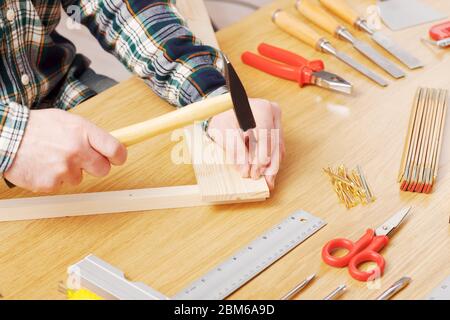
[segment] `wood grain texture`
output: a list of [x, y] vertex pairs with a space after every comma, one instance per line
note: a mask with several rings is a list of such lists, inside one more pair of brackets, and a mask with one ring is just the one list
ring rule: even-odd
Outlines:
[[53, 218], [99, 214], [107, 214], [111, 213], [145, 211], [160, 209], [192, 207], [211, 204], [202, 201], [200, 191], [198, 185], [192, 185], [188, 186], [183, 186], [130, 190], [103, 192], [97, 192], [86, 194], [76, 194], [14, 199], [5, 200], [1, 201], [0, 214], [0, 221], [12, 221]]
[[349, 24], [352, 25], [356, 22], [359, 17], [359, 15], [357, 11], [355, 11], [353, 7], [348, 4], [350, 3], [346, 0], [319, 0], [320, 3], [329, 10]]
[[299, 13], [306, 18], [312, 23], [321, 28], [330, 34], [330, 35], [335, 36], [336, 32], [340, 25], [336, 18], [328, 12], [314, 0], [304, 0], [296, 2], [296, 7]]
[[[0, 292], [6, 299], [21, 298], [56, 299], [65, 297], [57, 291], [58, 282], [66, 278], [66, 268], [91, 253], [124, 271], [131, 280], [143, 282], [169, 296], [175, 293], [294, 211], [303, 209], [327, 221], [328, 225], [230, 297], [234, 299], [278, 299], [313, 272], [318, 278], [296, 299], [321, 299], [339, 285], [347, 284], [348, 290], [341, 299], [373, 299], [402, 276], [412, 276], [412, 283], [394, 299], [423, 299], [450, 273], [450, 230], [448, 222], [450, 183], [450, 125], [445, 128], [439, 173], [434, 192], [429, 195], [400, 192], [396, 180], [415, 91], [420, 86], [450, 88], [450, 57], [447, 51], [433, 51], [418, 40], [420, 35], [426, 36], [431, 23], [395, 33], [383, 30], [424, 62], [425, 68], [407, 72], [406, 79], [394, 81], [386, 88], [378, 87], [347, 66], [314, 50], [283, 32], [270, 22], [272, 12], [279, 6], [296, 15], [292, 0], [279, 0], [233, 26], [218, 33], [219, 42], [239, 73], [250, 96], [278, 101], [282, 109], [287, 155], [277, 179], [276, 189], [269, 200], [257, 203], [154, 211], [150, 214], [120, 214], [31, 221], [0, 223]], [[130, 148], [128, 162], [124, 167], [114, 168], [111, 176], [101, 179], [88, 178], [78, 188], [60, 191], [75, 193], [196, 184], [191, 165], [176, 164], [171, 161], [171, 149], [180, 142], [170, 140], [171, 135], [166, 134]], [[323, 245], [332, 238], [345, 237], [356, 240], [368, 227], [376, 227], [401, 208], [413, 205], [412, 214], [383, 251], [387, 264], [384, 276], [378, 286], [371, 287], [351, 279], [346, 269], [335, 269], [322, 263], [320, 253]], [[317, 87], [299, 88], [297, 84], [267, 75], [240, 63], [240, 54], [246, 50], [255, 51], [259, 43], [264, 41], [301, 54], [310, 59], [323, 59], [327, 70], [342, 76], [355, 85], [355, 94], [351, 96], [340, 95]], [[106, 129], [111, 130], [172, 110], [139, 80], [132, 79], [115, 87], [106, 95], [95, 97], [75, 111]], [[338, 203], [322, 168], [341, 164], [351, 167], [361, 164], [377, 199], [373, 204], [348, 210]], [[27, 192], [3, 189], [1, 193], [2, 198], [32, 196]], [[450, 2], [426, 0], [437, 9], [450, 14]], [[350, 0], [350, 4], [363, 13], [371, 1]], [[360, 60], [349, 44], [338, 42], [339, 49]], [[361, 40], [372, 41], [365, 34], [360, 33]], [[376, 65], [364, 62], [376, 71]]]
[[202, 197], [203, 201], [213, 203], [220, 202], [224, 203], [238, 201], [260, 201], [264, 200], [270, 196], [269, 190], [264, 178], [255, 180], [249, 178], [243, 179], [237, 170], [230, 164], [228, 164], [224, 151], [220, 148], [206, 136], [200, 126], [194, 126], [185, 129], [185, 136], [191, 156], [193, 166]]
[[[185, 136], [188, 148], [191, 155], [192, 163], [199, 187], [201, 191], [203, 201], [210, 202], [260, 201], [269, 197], [270, 193], [265, 179], [261, 178], [257, 180], [249, 179], [244, 179], [229, 161], [227, 162], [223, 149], [209, 139], [206, 134], [202, 134], [202, 129], [198, 124], [185, 129]], [[210, 19], [205, 6], [203, 0], [177, 0], [177, 6], [180, 12], [185, 18], [192, 32], [204, 43], [216, 48], [220, 48], [211, 24]]]
[[112, 135], [126, 146], [131, 146], [153, 137], [190, 125], [196, 122], [200, 122], [213, 116], [229, 110], [233, 108], [233, 104], [230, 93], [202, 100], [154, 118], [137, 123], [111, 132]]
[[297, 16], [280, 9], [273, 12], [272, 18], [273, 22], [281, 29], [296, 38], [315, 49], [319, 41], [322, 37], [313, 29], [309, 25], [304, 23], [304, 21], [299, 20]]

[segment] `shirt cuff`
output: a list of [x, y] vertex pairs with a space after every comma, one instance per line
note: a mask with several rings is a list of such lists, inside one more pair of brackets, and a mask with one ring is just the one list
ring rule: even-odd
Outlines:
[[0, 103], [0, 173], [2, 174], [9, 169], [13, 161], [22, 140], [29, 117], [29, 110], [27, 107], [14, 102], [11, 102], [6, 104]]
[[[205, 99], [209, 97], [219, 96], [220, 95], [225, 94], [229, 92], [228, 88], [226, 86], [222, 86], [214, 90], [207, 94], [204, 98]], [[201, 122], [201, 126], [204, 132], [207, 133], [209, 127], [210, 121], [213, 118], [211, 117]]]

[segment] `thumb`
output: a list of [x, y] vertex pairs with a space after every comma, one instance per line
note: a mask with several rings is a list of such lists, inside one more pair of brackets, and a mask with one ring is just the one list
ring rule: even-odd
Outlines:
[[92, 124], [90, 124], [88, 128], [88, 141], [92, 148], [105, 157], [109, 159], [110, 163], [114, 165], [120, 165], [124, 164], [127, 158], [127, 151], [126, 147], [122, 144], [115, 138], [107, 132], [100, 128]]

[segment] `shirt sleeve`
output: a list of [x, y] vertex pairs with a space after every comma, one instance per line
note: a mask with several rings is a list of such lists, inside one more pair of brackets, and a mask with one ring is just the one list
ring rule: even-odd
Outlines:
[[14, 159], [23, 137], [29, 116], [29, 109], [25, 106], [13, 102], [7, 103], [0, 103], [0, 173], [2, 174], [8, 170]]
[[226, 92], [225, 81], [222, 71], [224, 63], [221, 53], [217, 50], [209, 46], [203, 45], [190, 31], [175, 7], [174, 0], [62, 0], [63, 5], [66, 10], [71, 6], [76, 6], [79, 10], [80, 22], [85, 25], [96, 38], [104, 49], [113, 54], [130, 70], [146, 81], [149, 86], [160, 96], [175, 106], [184, 106], [209, 96]]

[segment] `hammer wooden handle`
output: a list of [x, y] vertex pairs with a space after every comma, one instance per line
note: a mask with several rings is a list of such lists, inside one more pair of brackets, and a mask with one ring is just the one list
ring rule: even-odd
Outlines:
[[192, 124], [196, 121], [204, 120], [233, 108], [233, 104], [230, 93], [218, 96], [209, 98], [189, 105], [155, 118], [126, 127], [111, 132], [111, 134], [127, 147], [138, 143], [158, 135], [169, 132], [172, 130], [184, 127]]
[[353, 25], [358, 19], [359, 18], [359, 14], [350, 6], [346, 0], [319, 0], [323, 6], [324, 6], [329, 10], [349, 24]]
[[296, 7], [299, 12], [300, 13], [309, 20], [330, 34], [334, 36], [336, 32], [340, 25], [338, 21], [320, 6], [313, 3], [309, 0], [298, 0], [296, 3]]
[[307, 44], [314, 48], [315, 48], [321, 37], [318, 33], [296, 17], [286, 12], [281, 10], [276, 10], [273, 15], [273, 21], [278, 27], [286, 32], [291, 35]]

